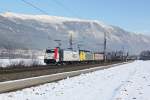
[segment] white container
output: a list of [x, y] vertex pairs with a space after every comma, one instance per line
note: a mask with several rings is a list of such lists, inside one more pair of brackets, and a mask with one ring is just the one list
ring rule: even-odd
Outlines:
[[95, 53], [94, 56], [94, 60], [104, 60], [104, 55], [99, 53]]
[[63, 61], [80, 61], [79, 56], [79, 52], [73, 51], [63, 51]]

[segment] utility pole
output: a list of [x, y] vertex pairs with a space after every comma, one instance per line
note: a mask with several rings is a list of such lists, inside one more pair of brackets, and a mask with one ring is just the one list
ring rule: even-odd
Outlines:
[[69, 33], [69, 47], [70, 45], [69, 49], [72, 50], [73, 50], [73, 32], [71, 30]]
[[104, 60], [106, 63], [106, 51], [107, 41], [106, 36], [106, 32], [104, 32]]
[[122, 62], [124, 59], [124, 52], [125, 54], [124, 46], [122, 46]]

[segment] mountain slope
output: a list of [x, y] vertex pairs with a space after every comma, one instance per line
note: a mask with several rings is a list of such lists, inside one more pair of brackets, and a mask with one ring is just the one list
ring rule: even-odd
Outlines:
[[143, 35], [139, 35], [132, 33], [126, 31], [118, 27], [104, 24], [104, 23], [97, 21], [68, 18], [54, 16], [38, 15], [27, 15], [11, 13], [2, 13], [4, 14], [0, 14], [0, 47], [3, 48], [19, 48], [40, 49], [44, 49], [48, 47], [54, 48], [53, 47], [57, 46], [57, 43], [53, 40], [60, 39], [61, 41], [63, 49], [64, 48], [68, 48], [69, 46], [69, 34], [72, 33], [73, 35], [74, 48], [77, 49], [77, 44], [82, 44], [81, 48], [83, 49], [94, 50], [96, 51], [101, 50], [101, 52], [103, 47], [102, 45], [104, 36], [104, 32], [107, 33], [107, 50], [120, 50], [124, 48], [125, 51], [128, 51], [132, 53], [139, 53], [141, 50], [146, 49], [150, 49], [150, 37], [145, 36]]

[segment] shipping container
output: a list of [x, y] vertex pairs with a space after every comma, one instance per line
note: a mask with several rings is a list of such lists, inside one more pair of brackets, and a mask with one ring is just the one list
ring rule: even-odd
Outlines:
[[85, 61], [86, 60], [86, 56], [84, 55], [86, 55], [84, 51], [79, 51], [80, 59], [80, 61]]
[[63, 60], [64, 62], [68, 61], [72, 62], [70, 61], [80, 61], [79, 52], [73, 51], [65, 51], [64, 49], [63, 54]]
[[85, 52], [85, 59], [86, 61], [90, 61], [94, 60], [93, 55], [93, 53], [89, 52]]
[[94, 60], [104, 60], [104, 54], [100, 53], [94, 53]]

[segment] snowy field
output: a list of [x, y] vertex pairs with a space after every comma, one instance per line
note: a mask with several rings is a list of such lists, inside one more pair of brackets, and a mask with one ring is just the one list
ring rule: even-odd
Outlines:
[[24, 64], [22, 65], [28, 66], [32, 66], [34, 62], [35, 63], [39, 65], [45, 65], [44, 60], [45, 59], [39, 59], [41, 58], [35, 59], [25, 59], [19, 58], [21, 59], [0, 59], [0, 67], [7, 67], [13, 65]]
[[0, 100], [150, 100], [150, 61], [136, 61], [134, 62], [129, 64], [121, 65], [117, 67], [112, 68], [103, 70], [81, 75], [76, 77], [70, 78], [56, 82], [50, 83], [35, 87], [24, 89], [19, 91], [1, 94], [0, 95]]

